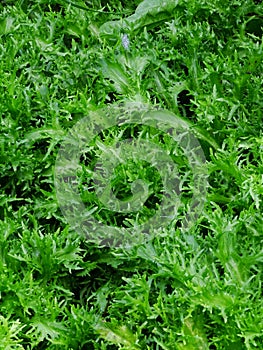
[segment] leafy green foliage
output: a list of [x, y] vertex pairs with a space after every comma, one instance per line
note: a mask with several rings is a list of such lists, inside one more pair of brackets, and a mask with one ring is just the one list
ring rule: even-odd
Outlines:
[[178, 3], [177, 1], [145, 0], [139, 4], [134, 14], [123, 20], [108, 22], [102, 25], [100, 29], [100, 34], [109, 36], [117, 32], [124, 31], [129, 32], [131, 31], [135, 33], [139, 31], [143, 28], [148, 26], [152, 28], [165, 21], [169, 19], [173, 16], [173, 11], [176, 7]]
[[[107, 3], [101, 0], [72, 2], [41, 0], [3, 0], [0, 5], [0, 288], [0, 349], [165, 349], [201, 349], [240, 350], [263, 349], [262, 278], [263, 257], [262, 242], [263, 225], [262, 212], [263, 180], [262, 93], [262, 3], [253, 0], [231, 2], [186, 0], [178, 2], [150, 0], [125, 2], [116, 0]], [[68, 225], [58, 206], [53, 175], [56, 157], [63, 138], [74, 124], [90, 112], [106, 105], [128, 101], [148, 103], [169, 110], [179, 116], [193, 131], [198, 138], [206, 155], [209, 180], [207, 199], [202, 214], [189, 232], [182, 234], [179, 227], [184, 211], [179, 212], [178, 224], [173, 223], [152, 240], [129, 250], [102, 248], [88, 242]], [[128, 200], [132, 194], [131, 182], [141, 177], [151, 182], [150, 189], [158, 197], [143, 214], [148, 218], [161, 197], [161, 180], [153, 167], [141, 162], [130, 161], [116, 169], [112, 187], [121, 200]], [[180, 154], [173, 158], [185, 180], [181, 185], [186, 207], [188, 195], [193, 191], [184, 156]], [[93, 152], [83, 155], [83, 171], [80, 175], [83, 200], [93, 201], [93, 193], [85, 190], [87, 183], [87, 167], [84, 156], [95, 162], [100, 153], [94, 145]], [[133, 133], [146, 137], [147, 133], [171, 153], [174, 145], [155, 131], [142, 128]], [[118, 128], [101, 138], [102, 147], [128, 132], [130, 138], [133, 129]], [[127, 34], [129, 39], [128, 49], [122, 46], [122, 34]]]

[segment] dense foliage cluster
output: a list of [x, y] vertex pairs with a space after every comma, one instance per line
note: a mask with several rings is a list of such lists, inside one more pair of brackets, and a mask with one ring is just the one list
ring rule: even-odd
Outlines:
[[[245, 350], [263, 349], [263, 296], [262, 292], [263, 242], [263, 83], [263, 40], [263, 6], [261, 1], [181, 0], [109, 1], [3, 0], [0, 4], [0, 267], [0, 349], [63, 349], [190, 350], [194, 349]], [[182, 235], [179, 224], [164, 229], [162, 233], [146, 243], [129, 249], [100, 247], [88, 241], [71, 228], [59, 209], [54, 184], [54, 166], [61, 143], [68, 131], [80, 119], [101, 107], [126, 101], [143, 102], [169, 110], [191, 125], [202, 145], [206, 158], [209, 186], [203, 211], [189, 233]], [[132, 162], [117, 170], [113, 186], [122, 200], [131, 195], [126, 176], [136, 177], [135, 166]], [[152, 180], [153, 199], [145, 213], [151, 216], [161, 192], [160, 178], [153, 168], [139, 170]], [[187, 194], [192, 192], [190, 179], [182, 190], [187, 206]], [[92, 201], [94, 197], [88, 196], [83, 184], [83, 200]], [[182, 174], [188, 165], [180, 156]], [[136, 130], [137, 136], [146, 132], [144, 128]], [[116, 129], [103, 138], [116, 136]]]

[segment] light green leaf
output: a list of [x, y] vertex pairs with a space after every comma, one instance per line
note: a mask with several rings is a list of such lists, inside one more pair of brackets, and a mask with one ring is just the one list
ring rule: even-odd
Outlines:
[[16, 19], [11, 17], [7, 17], [5, 18], [0, 20], [0, 35], [7, 34], [12, 30], [14, 26], [13, 25], [15, 20]]
[[180, 350], [208, 350], [209, 348], [208, 342], [207, 339], [204, 329], [204, 325], [202, 316], [198, 316], [194, 317], [191, 316], [184, 319], [184, 322], [182, 331], [185, 337], [186, 341], [185, 343], [178, 343], [177, 345], [177, 349]]
[[112, 323], [106, 322], [99, 322], [95, 327], [96, 331], [100, 334], [101, 337], [110, 342], [117, 345], [124, 345], [128, 347], [132, 350], [140, 349], [140, 348], [136, 343], [136, 337], [125, 325], [121, 326], [118, 325], [118, 326]]
[[115, 88], [118, 93], [127, 94], [130, 90], [130, 82], [128, 76], [123, 70], [119, 64], [114, 62], [111, 62], [104, 60], [102, 62], [102, 71], [104, 76], [109, 79], [112, 80]]
[[59, 331], [64, 330], [65, 330], [65, 327], [64, 327], [59, 323], [36, 317], [33, 319], [32, 326], [32, 331], [36, 331], [38, 333], [41, 340], [42, 341], [45, 339], [52, 339], [56, 338], [59, 334]]
[[103, 36], [111, 36], [122, 31], [131, 32], [138, 32], [142, 27], [149, 26], [154, 27], [160, 23], [169, 19], [173, 16], [173, 11], [176, 7], [179, 1], [173, 0], [169, 0], [165, 1], [159, 0], [145, 0], [138, 6], [134, 14], [124, 19], [117, 21], [112, 21], [104, 23], [100, 28], [100, 34]]

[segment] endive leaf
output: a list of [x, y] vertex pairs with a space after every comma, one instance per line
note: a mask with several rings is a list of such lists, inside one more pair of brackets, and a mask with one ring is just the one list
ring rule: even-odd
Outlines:
[[95, 327], [96, 331], [99, 333], [101, 337], [110, 342], [117, 345], [124, 345], [128, 347], [132, 350], [140, 349], [140, 348], [136, 343], [136, 336], [124, 325], [122, 326], [107, 322], [99, 322]]
[[106, 60], [102, 60], [102, 71], [104, 76], [109, 79], [113, 81], [113, 84], [115, 89], [118, 93], [127, 94], [130, 90], [130, 82], [127, 73], [124, 72], [120, 65], [116, 62], [110, 62]]
[[116, 21], [110, 21], [103, 24], [100, 28], [100, 34], [103, 36], [111, 36], [122, 31], [131, 32], [137, 33], [142, 27], [147, 26], [154, 27], [160, 23], [169, 19], [173, 16], [173, 11], [176, 7], [179, 1], [173, 0], [169, 0], [165, 1], [159, 0], [144, 0], [137, 8], [134, 14], [124, 19]]

